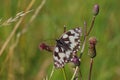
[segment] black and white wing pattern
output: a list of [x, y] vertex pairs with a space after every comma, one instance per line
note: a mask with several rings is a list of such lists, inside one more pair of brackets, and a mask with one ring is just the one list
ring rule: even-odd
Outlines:
[[56, 68], [60, 68], [64, 67], [64, 66], [67, 62], [71, 61], [71, 59], [75, 56], [76, 56], [77, 51], [80, 49], [80, 37], [82, 34], [81, 28], [80, 27], [76, 27], [78, 28], [75, 28], [64, 33], [60, 38], [61, 39], [56, 40], [56, 42], [57, 42], [55, 47], [54, 50], [53, 55], [54, 61], [54, 65]]

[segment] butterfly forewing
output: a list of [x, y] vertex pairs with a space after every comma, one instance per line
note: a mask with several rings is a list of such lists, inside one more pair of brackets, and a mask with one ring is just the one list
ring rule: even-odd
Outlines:
[[56, 68], [60, 68], [64, 66], [65, 64], [65, 63], [69, 62], [72, 58], [74, 55], [75, 57], [77, 52], [80, 48], [80, 40], [81, 32], [81, 28], [76, 28], [71, 30], [70, 30], [66, 32], [61, 36], [59, 40], [57, 40], [57, 42], [56, 46], [54, 50], [54, 56], [53, 54], [54, 60], [54, 64]]

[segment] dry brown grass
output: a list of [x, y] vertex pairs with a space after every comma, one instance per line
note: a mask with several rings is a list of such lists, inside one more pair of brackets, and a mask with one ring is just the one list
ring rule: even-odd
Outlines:
[[[4, 43], [0, 51], [0, 57], [5, 49], [12, 38], [16, 31], [18, 29], [23, 20], [24, 20], [25, 16], [27, 13], [31, 12], [32, 10], [30, 10], [33, 5], [35, 1], [35, 0], [32, 0], [26, 9], [25, 9], [25, 12], [22, 11], [22, 12], [20, 12], [16, 14], [15, 18], [10, 18], [1, 25], [9, 25], [10, 23], [17, 21], [19, 19], [19, 21], [16, 23], [16, 25], [15, 25], [14, 29], [11, 31], [10, 35], [8, 37]], [[42, 2], [35, 11], [35, 13], [33, 15], [30, 20], [29, 23], [31, 23], [36, 17], [41, 9], [42, 9], [43, 6], [44, 5], [46, 0], [43, 0]], [[19, 38], [21, 34], [23, 34], [24, 32], [26, 32], [26, 27], [20, 33], [18, 33], [17, 38]], [[18, 41], [18, 39], [16, 39]], [[20, 19], [19, 18], [20, 18]]]

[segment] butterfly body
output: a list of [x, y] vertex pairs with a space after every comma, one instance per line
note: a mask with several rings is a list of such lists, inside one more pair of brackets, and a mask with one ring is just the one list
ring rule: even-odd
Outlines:
[[57, 41], [56, 39], [56, 44], [53, 54], [54, 61], [54, 65], [56, 68], [60, 68], [64, 67], [64, 65], [68, 62], [70, 62], [73, 57], [76, 56], [77, 51], [80, 49], [80, 36], [82, 35], [81, 28], [77, 27], [79, 28], [76, 28], [69, 30], [63, 34], [62, 35]]
[[69, 45], [70, 44], [66, 44], [63, 40], [59, 39], [61, 40], [56, 40], [57, 42], [57, 46], [63, 47], [65, 50], [70, 50]]

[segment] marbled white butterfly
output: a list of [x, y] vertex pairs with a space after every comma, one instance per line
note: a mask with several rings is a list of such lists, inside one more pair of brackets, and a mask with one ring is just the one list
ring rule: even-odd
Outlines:
[[80, 27], [78, 27], [73, 29], [72, 29], [68, 31], [63, 34], [62, 35], [57, 41], [56, 39], [56, 45], [53, 52], [54, 64], [54, 65], [56, 68], [60, 68], [64, 67], [64, 65], [72, 60], [72, 58], [74, 58], [75, 57], [77, 52], [80, 48], [80, 36], [82, 36], [82, 32]]

